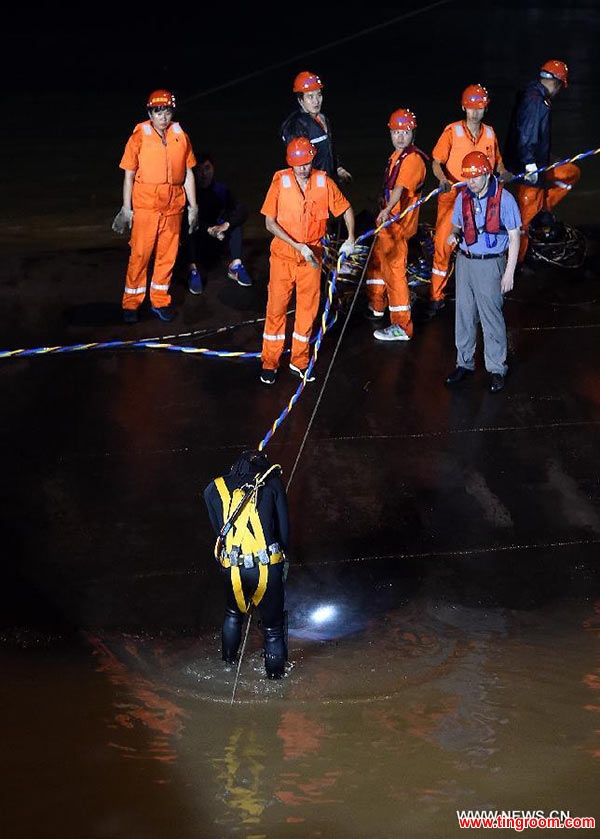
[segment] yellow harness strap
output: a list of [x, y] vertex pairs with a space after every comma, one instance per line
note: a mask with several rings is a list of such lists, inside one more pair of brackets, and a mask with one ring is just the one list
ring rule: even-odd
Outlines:
[[[256, 507], [255, 492], [253, 497], [249, 499], [227, 534], [225, 544], [221, 548], [225, 555], [218, 555], [220, 540], [215, 544], [215, 555], [224, 567], [230, 567], [231, 581], [237, 605], [241, 612], [246, 613], [248, 609], [243, 593], [240, 570], [237, 565], [231, 566], [229, 558], [229, 554], [234, 544], [238, 546], [242, 554], [258, 555], [258, 551], [266, 549], [266, 543], [262, 526]], [[220, 496], [223, 508], [224, 522], [229, 518], [243, 496], [243, 490], [237, 489], [230, 495], [223, 478], [219, 477], [215, 481], [215, 485]], [[268, 579], [268, 566], [259, 562], [259, 579], [257, 587], [250, 599], [257, 607], [266, 591]]]

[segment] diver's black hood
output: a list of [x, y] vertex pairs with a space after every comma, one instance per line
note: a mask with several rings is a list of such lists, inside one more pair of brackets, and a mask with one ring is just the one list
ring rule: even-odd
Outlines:
[[255, 476], [257, 474], [264, 473], [271, 465], [265, 453], [255, 450], [245, 450], [242, 454], [232, 465], [230, 472], [231, 475], [246, 478]]

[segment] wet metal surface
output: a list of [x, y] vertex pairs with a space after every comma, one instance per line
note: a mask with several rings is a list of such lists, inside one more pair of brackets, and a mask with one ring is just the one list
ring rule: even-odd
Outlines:
[[[490, 395], [480, 356], [475, 377], [450, 392], [442, 382], [454, 365], [453, 301], [433, 322], [418, 321], [410, 344], [383, 345], [373, 340], [362, 290], [324, 339], [311, 383], [266, 446], [288, 483], [292, 533], [288, 587], [290, 662], [282, 682], [264, 680], [259, 615], [253, 615], [239, 675], [220, 661], [221, 582], [211, 555], [214, 542], [200, 492], [246, 448], [257, 445], [297, 392], [298, 382], [285, 368], [271, 389], [258, 382], [260, 361], [131, 346], [142, 339], [226, 353], [260, 352], [268, 270], [268, 240], [255, 213], [246, 249], [254, 287], [242, 290], [218, 267], [210, 273], [204, 295], [191, 297], [180, 265], [173, 290], [178, 320], [163, 325], [146, 310], [139, 324], [125, 328], [119, 317], [127, 244], [103, 233], [121, 189], [115, 167], [132, 113], [116, 114], [123, 123], [89, 135], [101, 151], [95, 173], [67, 154], [74, 180], [52, 187], [62, 168], [44, 169], [38, 221], [26, 212], [29, 184], [16, 197], [12, 221], [0, 218], [7, 254], [0, 271], [3, 350], [38, 348], [39, 352], [0, 359], [3, 465], [0, 698], [4, 718], [2, 835], [15, 839], [57, 835], [64, 839], [333, 839], [459, 836], [456, 810], [557, 811], [600, 819], [600, 566], [600, 431], [599, 158], [582, 163], [583, 180], [558, 213], [587, 236], [586, 263], [574, 272], [538, 263], [532, 276], [519, 277], [505, 304], [510, 353], [507, 387]], [[458, 117], [448, 90], [479, 80], [492, 89], [492, 123], [500, 129], [515, 88], [550, 54], [568, 59], [577, 79], [556, 102], [555, 132], [566, 155], [600, 145], [599, 117], [588, 104], [599, 79], [593, 60], [599, 13], [585, 2], [547, 17], [533, 4], [489, 10], [490, 29], [457, 56], [442, 90], [422, 53], [425, 23], [438, 49], [466, 6], [444, 3], [402, 24], [415, 83], [403, 78], [397, 103], [376, 83], [390, 60], [381, 48], [350, 93], [365, 104], [359, 128], [336, 50], [314, 69], [331, 80], [330, 100], [355, 180], [351, 200], [371, 210], [387, 148], [387, 134], [363, 129], [384, 123], [391, 108], [406, 104], [421, 114], [419, 145], [429, 150], [444, 124]], [[276, 122], [272, 100], [238, 101], [249, 91], [241, 82], [214, 101], [202, 97], [181, 121], [209, 135], [227, 170], [257, 205], [273, 169], [280, 166], [278, 138], [259, 133]], [[246, 138], [256, 162], [242, 173], [234, 140], [222, 117], [233, 106], [252, 112], [260, 131]], [[286, 68], [264, 77], [284, 116], [289, 107]], [[18, 155], [26, 153], [31, 115], [24, 114]], [[98, 121], [98, 108], [80, 113], [82, 132]], [[94, 178], [100, 182], [89, 206], [76, 206]], [[531, 26], [544, 42], [543, 56], [532, 55]], [[42, 349], [81, 344], [90, 347], [57, 354]], [[428, 289], [416, 288], [415, 315]]]

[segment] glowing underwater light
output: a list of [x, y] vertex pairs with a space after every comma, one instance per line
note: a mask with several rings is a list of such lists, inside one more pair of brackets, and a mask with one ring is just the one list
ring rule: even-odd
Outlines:
[[325, 605], [314, 610], [311, 615], [311, 621], [316, 624], [322, 624], [335, 618], [337, 609], [332, 605]]

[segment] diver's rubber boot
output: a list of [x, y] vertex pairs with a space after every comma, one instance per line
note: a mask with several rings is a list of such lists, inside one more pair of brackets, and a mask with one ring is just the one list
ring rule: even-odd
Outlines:
[[227, 664], [232, 665], [236, 663], [237, 655], [241, 640], [243, 620], [243, 615], [236, 611], [227, 608], [225, 615], [222, 628], [222, 658]]
[[274, 627], [263, 627], [264, 645], [266, 674], [269, 679], [281, 679], [285, 674], [286, 648], [284, 634], [284, 626], [281, 624]]

